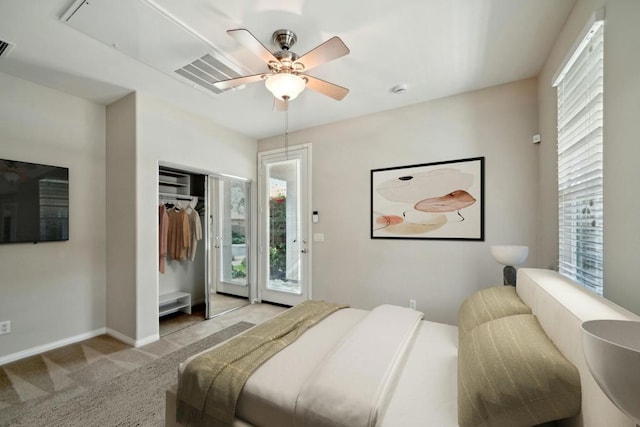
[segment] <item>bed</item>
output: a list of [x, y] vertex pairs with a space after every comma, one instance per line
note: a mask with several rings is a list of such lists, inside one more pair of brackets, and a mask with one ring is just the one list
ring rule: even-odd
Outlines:
[[[414, 321], [415, 311], [383, 305], [371, 311], [346, 308], [329, 315], [255, 370], [244, 385], [236, 404], [234, 426], [366, 425], [390, 426], [529, 425], [559, 419], [559, 425], [596, 427], [607, 426], [633, 427], [634, 423], [615, 407], [602, 392], [589, 372], [582, 354], [580, 326], [583, 321], [603, 318], [636, 320], [640, 318], [616, 305], [587, 291], [553, 271], [536, 269], [519, 269], [515, 292], [502, 286], [480, 291], [469, 298], [460, 309], [459, 326], [454, 326], [421, 320]], [[166, 393], [166, 426], [176, 426], [177, 385]], [[535, 405], [523, 409], [508, 399], [535, 395]], [[185, 371], [200, 354], [180, 364], [178, 381], [184, 381]], [[538, 363], [547, 363], [549, 359], [557, 361], [550, 367], [537, 367], [525, 375], [521, 373]], [[525, 339], [513, 342], [514, 331], [530, 331]], [[520, 380], [519, 390], [500, 390], [501, 386], [512, 387]], [[400, 317], [392, 321], [385, 320], [389, 312]], [[507, 337], [503, 348], [497, 345], [501, 337]]]

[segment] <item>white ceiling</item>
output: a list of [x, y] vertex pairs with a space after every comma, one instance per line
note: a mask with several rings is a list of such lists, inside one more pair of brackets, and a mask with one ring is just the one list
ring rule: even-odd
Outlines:
[[[343, 101], [336, 101], [307, 89], [290, 104], [289, 130], [296, 130], [536, 76], [576, 0], [373, 0], [326, 0], [322, 1], [248, 0], [221, 1], [217, 0], [144, 0], [164, 11], [250, 73], [266, 71], [262, 63], [226, 34], [226, 29], [247, 28], [269, 48], [272, 31], [281, 28], [294, 30], [299, 42], [291, 49], [301, 55], [334, 35], [339, 36], [352, 51], [349, 55], [313, 69], [309, 74], [349, 88], [350, 92]], [[261, 83], [250, 84], [244, 89], [215, 95], [196, 89], [77, 30], [60, 19], [74, 1], [68, 0], [0, 0], [0, 40], [16, 43], [10, 54], [0, 58], [0, 71], [106, 105], [134, 90], [151, 94], [244, 134], [258, 139], [283, 133], [283, 113], [272, 110], [272, 97]], [[143, 26], [139, 15], [121, 12], [117, 7], [128, 7], [143, 0], [94, 0], [97, 4], [113, 9], [113, 13], [96, 12], [96, 17], [116, 34], [145, 34], [145, 40], [163, 40], [163, 28]], [[392, 94], [390, 88], [405, 83], [409, 90], [403, 94]], [[170, 49], [180, 49], [164, 42], [156, 48], [167, 49], [167, 58], [173, 54]]]

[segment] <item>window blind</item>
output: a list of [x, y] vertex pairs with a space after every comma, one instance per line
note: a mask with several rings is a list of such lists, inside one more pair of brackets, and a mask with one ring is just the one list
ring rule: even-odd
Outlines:
[[559, 272], [602, 295], [603, 281], [603, 55], [604, 26], [601, 19], [594, 23], [565, 66], [556, 80], [558, 107], [558, 147]]

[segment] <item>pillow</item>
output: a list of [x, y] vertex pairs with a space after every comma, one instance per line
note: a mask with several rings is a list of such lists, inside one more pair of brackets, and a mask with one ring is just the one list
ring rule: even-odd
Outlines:
[[463, 303], [459, 311], [458, 321], [459, 341], [471, 330], [477, 326], [488, 321], [512, 315], [525, 314], [532, 314], [531, 310], [520, 298], [516, 292], [516, 288], [512, 286], [500, 286], [483, 289], [477, 292], [468, 297]]
[[579, 372], [559, 351], [547, 336], [534, 315], [525, 314], [506, 317], [482, 324], [470, 331], [460, 343], [458, 358], [458, 422], [461, 427], [502, 427], [530, 426], [573, 416], [579, 413], [581, 406], [581, 393]]

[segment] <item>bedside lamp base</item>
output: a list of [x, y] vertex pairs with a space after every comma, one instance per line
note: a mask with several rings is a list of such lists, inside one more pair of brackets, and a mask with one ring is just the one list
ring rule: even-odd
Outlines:
[[503, 270], [503, 281], [505, 286], [516, 286], [516, 268], [512, 266], [505, 266]]

